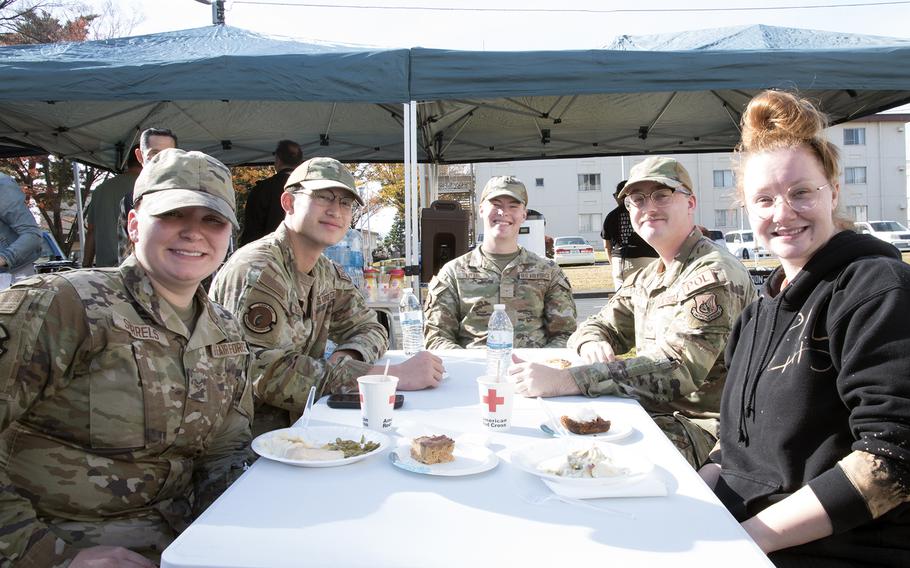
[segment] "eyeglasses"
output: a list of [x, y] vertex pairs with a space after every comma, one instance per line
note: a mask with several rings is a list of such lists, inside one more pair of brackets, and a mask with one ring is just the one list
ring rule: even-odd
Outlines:
[[660, 208], [665, 207], [669, 204], [673, 194], [678, 193], [688, 196], [693, 195], [689, 192], [678, 188], [660, 188], [648, 194], [640, 193], [635, 193], [627, 195], [624, 199], [624, 203], [627, 208], [632, 208], [639, 209], [643, 208], [649, 199], [653, 202], [656, 207]]
[[355, 198], [351, 197], [340, 197], [329, 191], [321, 191], [301, 189], [292, 192], [296, 194], [301, 193], [306, 195], [319, 205], [328, 208], [337, 201], [342, 209], [348, 211], [356, 210], [359, 204]]
[[816, 187], [807, 187], [799, 186], [790, 188], [782, 195], [773, 196], [761, 194], [751, 197], [748, 204], [749, 210], [762, 220], [766, 220], [772, 217], [779, 198], [786, 202], [789, 207], [797, 213], [802, 213], [813, 209], [818, 203], [819, 190], [831, 185], [826, 184]]

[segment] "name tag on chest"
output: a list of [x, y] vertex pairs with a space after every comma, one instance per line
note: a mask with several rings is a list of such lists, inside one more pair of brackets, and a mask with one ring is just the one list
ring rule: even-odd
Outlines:
[[121, 314], [113, 313], [112, 317], [114, 326], [127, 332], [133, 339], [156, 342], [163, 345], [169, 344], [166, 339], [160, 331], [154, 326], [142, 323], [138, 323], [131, 321]]

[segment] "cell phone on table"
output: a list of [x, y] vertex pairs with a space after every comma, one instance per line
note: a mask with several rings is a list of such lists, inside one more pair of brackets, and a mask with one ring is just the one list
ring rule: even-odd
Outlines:
[[[330, 395], [327, 401], [327, 405], [331, 408], [350, 409], [360, 409], [360, 397], [359, 393], [351, 393], [347, 394], [334, 394]], [[393, 408], [398, 409], [403, 405], [404, 397], [402, 394], [396, 394]]]

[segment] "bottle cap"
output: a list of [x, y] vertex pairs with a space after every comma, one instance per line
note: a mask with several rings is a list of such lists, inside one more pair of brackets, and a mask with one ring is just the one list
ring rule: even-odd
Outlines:
[[505, 304], [494, 304], [494, 310], [505, 310], [506, 307]]
[[409, 288], [404, 288], [403, 290], [405, 294], [409, 293], [413, 293], [413, 288]]

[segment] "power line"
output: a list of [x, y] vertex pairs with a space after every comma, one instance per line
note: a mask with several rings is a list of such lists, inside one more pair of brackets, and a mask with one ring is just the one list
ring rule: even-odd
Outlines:
[[233, 4], [242, 4], [268, 6], [377, 10], [433, 11], [442, 12], [531, 13], [571, 14], [576, 13], [584, 14], [677, 13], [768, 11], [869, 7], [900, 5], [909, 5], [910, 1], [863, 2], [840, 4], [799, 5], [770, 7], [762, 6], [707, 8], [627, 9], [587, 9], [479, 8], [416, 6], [382, 6], [355, 4], [338, 4], [304, 3], [261, 0], [234, 0]]

